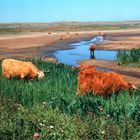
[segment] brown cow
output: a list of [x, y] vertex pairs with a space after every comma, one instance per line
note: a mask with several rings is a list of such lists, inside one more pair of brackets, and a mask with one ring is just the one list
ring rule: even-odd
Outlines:
[[68, 35], [72, 34], [70, 32], [66, 32], [67, 36]]
[[94, 50], [98, 47], [94, 44], [89, 47], [90, 53], [90, 58], [95, 58], [94, 54]]
[[59, 40], [63, 40], [63, 35], [60, 35], [59, 38]]
[[2, 76], [7, 77], [5, 78], [16, 77], [23, 79], [25, 78], [30, 79], [40, 79], [44, 77], [44, 75], [43, 71], [40, 71], [34, 64], [30, 62], [20, 61], [12, 59], [4, 59], [2, 62]]
[[104, 33], [103, 31], [102, 36], [105, 41], [107, 33], [105, 32]]
[[98, 47], [94, 44], [90, 46], [89, 49], [91, 51], [93, 51]]
[[124, 89], [129, 89], [136, 88], [133, 85], [124, 79], [123, 80], [122, 76], [114, 72], [100, 72], [95, 70], [97, 69], [93, 66], [87, 65], [82, 65], [78, 67], [79, 72], [78, 77], [78, 88], [77, 95], [85, 95], [85, 94], [90, 92], [94, 92], [95, 95], [110, 95]]
[[74, 33], [74, 35], [78, 35], [78, 33]]

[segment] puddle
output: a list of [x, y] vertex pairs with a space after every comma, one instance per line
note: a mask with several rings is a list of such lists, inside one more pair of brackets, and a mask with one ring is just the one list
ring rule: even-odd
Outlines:
[[[70, 65], [76, 66], [78, 65], [77, 62], [78, 61], [86, 59], [93, 59], [107, 60], [111, 60], [115, 61], [116, 59], [116, 57], [117, 51], [113, 51], [99, 50], [95, 50], [94, 55], [92, 58], [90, 56], [89, 46], [94, 43], [95, 44], [99, 44], [97, 43], [101, 44], [104, 40], [103, 40], [102, 36], [98, 36], [89, 41], [83, 41], [76, 43], [70, 44], [66, 47], [72, 48], [68, 50], [63, 50], [57, 51], [53, 53], [54, 57], [56, 57], [57, 58], [59, 62]], [[96, 47], [101, 47], [99, 46], [98, 46]], [[106, 40], [105, 41], [109, 41], [107, 40]]]

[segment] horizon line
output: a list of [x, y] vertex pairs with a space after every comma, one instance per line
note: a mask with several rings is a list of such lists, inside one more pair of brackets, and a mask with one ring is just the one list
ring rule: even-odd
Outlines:
[[61, 21], [57, 20], [59, 21], [44, 21], [46, 22], [42, 21], [30, 22], [31, 21], [27, 22], [29, 21], [25, 22], [21, 21], [11, 22], [0, 22], [0, 24], [13, 24], [22, 23], [20, 24], [25, 23], [79, 23], [77, 22], [84, 23], [99, 23], [103, 22], [107, 23], [114, 22], [140, 22], [140, 20], [117, 20], [103, 21], [68, 21], [70, 20], [65, 21], [61, 20], [63, 21], [59, 20]]

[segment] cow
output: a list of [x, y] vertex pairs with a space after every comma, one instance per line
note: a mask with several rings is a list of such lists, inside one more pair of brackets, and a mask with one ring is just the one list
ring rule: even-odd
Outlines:
[[78, 33], [74, 33], [74, 35], [78, 35]]
[[29, 62], [22, 61], [11, 59], [4, 59], [2, 62], [2, 76], [8, 78], [8, 79], [12, 77], [15, 77], [23, 79], [25, 78], [26, 79], [42, 79], [44, 76], [44, 72], [39, 70], [33, 63]]
[[102, 36], [105, 41], [107, 33], [105, 32], [104, 33], [103, 31]]
[[63, 34], [59, 36], [59, 40], [68, 39], [71, 37], [70, 33], [66, 33], [66, 34], [67, 35]]
[[106, 72], [96, 71], [96, 67], [89, 65], [87, 65], [83, 64], [85, 65], [80, 65], [78, 68], [79, 73], [78, 74], [78, 81], [77, 96], [84, 95], [87, 93], [94, 93], [94, 95], [100, 95], [104, 96], [111, 95], [120, 91], [121, 90], [128, 89], [128, 90], [137, 88], [129, 82], [124, 79], [123, 78], [122, 76], [114, 72]]
[[89, 47], [90, 53], [90, 58], [95, 58], [94, 51], [97, 47], [95, 44], [93, 44]]
[[72, 34], [70, 32], [66, 32], [67, 36], [68, 35]]
[[59, 38], [59, 40], [63, 40], [63, 35], [60, 35]]

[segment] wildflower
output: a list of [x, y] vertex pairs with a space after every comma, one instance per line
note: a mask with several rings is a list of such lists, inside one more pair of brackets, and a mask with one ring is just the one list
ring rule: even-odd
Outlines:
[[47, 107], [47, 102], [44, 101], [42, 104], [44, 108]]
[[18, 107], [18, 111], [22, 110], [20, 109], [22, 108]]
[[56, 107], [55, 110], [58, 111], [59, 111], [59, 107]]
[[100, 111], [103, 111], [103, 107], [98, 107]]
[[53, 133], [54, 137], [56, 134], [57, 133]]
[[34, 134], [34, 138], [37, 139], [40, 137], [39, 133], [35, 132]]
[[40, 126], [46, 126], [42, 123], [39, 123]]
[[45, 121], [47, 120], [43, 120], [43, 123], [47, 122]]
[[110, 116], [111, 115], [107, 114], [107, 118], [110, 118]]
[[87, 115], [92, 118], [92, 116], [93, 118], [95, 114], [92, 112], [88, 112]]
[[101, 133], [102, 133], [103, 136], [105, 133], [104, 129]]
[[50, 129], [53, 129], [54, 127], [55, 126], [50, 126]]

